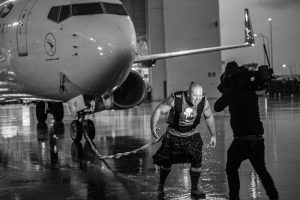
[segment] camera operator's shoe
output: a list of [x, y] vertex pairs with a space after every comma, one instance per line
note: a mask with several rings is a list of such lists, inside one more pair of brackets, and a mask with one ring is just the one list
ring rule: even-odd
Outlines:
[[201, 199], [205, 199], [206, 198], [206, 194], [202, 191], [201, 191], [198, 189], [194, 190], [191, 190], [191, 196], [192, 198]]

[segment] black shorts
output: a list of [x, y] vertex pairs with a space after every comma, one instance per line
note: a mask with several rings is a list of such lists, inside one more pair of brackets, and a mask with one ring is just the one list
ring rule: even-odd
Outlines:
[[166, 135], [162, 141], [162, 144], [158, 151], [153, 155], [153, 160], [154, 164], [161, 165], [168, 165], [180, 163], [190, 163], [193, 165], [198, 164], [196, 165], [201, 167], [202, 159], [202, 150], [203, 142], [200, 133], [196, 133], [188, 137], [181, 137], [175, 136], [169, 133], [166, 133]]

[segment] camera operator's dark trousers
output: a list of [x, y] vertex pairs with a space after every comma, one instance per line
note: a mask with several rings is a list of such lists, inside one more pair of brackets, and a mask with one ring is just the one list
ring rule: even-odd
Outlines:
[[264, 140], [262, 136], [256, 136], [252, 136], [236, 137], [233, 141], [227, 152], [227, 157], [226, 170], [229, 188], [229, 195], [230, 199], [239, 200], [240, 181], [239, 178], [238, 170], [240, 166], [242, 161], [249, 159], [256, 172], [261, 180], [262, 184], [266, 190], [267, 194], [270, 199], [274, 199], [278, 198], [278, 193], [273, 180], [266, 168], [264, 151], [265, 149]]

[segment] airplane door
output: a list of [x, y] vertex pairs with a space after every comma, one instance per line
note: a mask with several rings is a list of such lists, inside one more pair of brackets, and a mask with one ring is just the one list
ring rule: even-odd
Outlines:
[[38, 0], [28, 0], [28, 1], [22, 10], [19, 17], [19, 21], [17, 29], [17, 47], [19, 56], [26, 56], [28, 55], [27, 44], [27, 27], [29, 15], [31, 14], [31, 10], [33, 6], [36, 2]]

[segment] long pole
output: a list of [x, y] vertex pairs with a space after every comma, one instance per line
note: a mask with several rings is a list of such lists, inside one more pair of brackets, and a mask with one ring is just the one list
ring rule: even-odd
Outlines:
[[[270, 68], [270, 63], [268, 55], [265, 44], [263, 44], [264, 52], [264, 54], [267, 60], [269, 68]], [[272, 70], [274, 69], [272, 68], [271, 68]]]
[[[270, 51], [270, 45], [269, 38], [265, 35], [262, 33], [258, 33], [254, 34], [255, 37], [259, 37], [263, 38], [263, 42], [264, 54], [264, 64], [266, 64], [266, 60], [267, 61], [270, 68], [272, 68], [269, 58], [271, 52]], [[265, 42], [267, 43], [265, 46]], [[267, 44], [267, 48], [266, 50], [266, 46]]]
[[[265, 48], [265, 39], [266, 38], [262, 37], [263, 41], [263, 48]], [[264, 66], [266, 63], [266, 56], [264, 52]]]
[[270, 54], [271, 58], [271, 66], [273, 69], [273, 44], [272, 39], [273, 41], [272, 36], [272, 18], [269, 18], [268, 21], [269, 21], [270, 35], [270, 48], [271, 48], [270, 53], [271, 55]]

